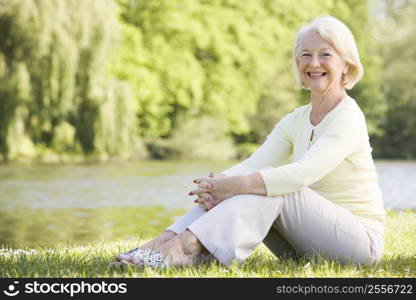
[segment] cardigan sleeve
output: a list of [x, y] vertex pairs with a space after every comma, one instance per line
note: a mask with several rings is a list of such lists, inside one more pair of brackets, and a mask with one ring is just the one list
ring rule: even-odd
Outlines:
[[276, 167], [289, 158], [292, 152], [293, 145], [292, 140], [292, 135], [290, 131], [293, 112], [284, 117], [281, 121], [277, 123], [271, 133], [267, 137], [263, 144], [247, 159], [240, 163], [222, 172], [224, 174], [228, 176], [238, 175], [242, 174], [255, 172], [265, 167]]
[[339, 115], [333, 119], [322, 134], [304, 155], [301, 159], [295, 162], [278, 167], [259, 171], [265, 184], [268, 196], [277, 196], [294, 192], [303, 187], [308, 186], [318, 181], [333, 170], [356, 149], [366, 129], [365, 121], [364, 117], [354, 115], [351, 119], [351, 114]]

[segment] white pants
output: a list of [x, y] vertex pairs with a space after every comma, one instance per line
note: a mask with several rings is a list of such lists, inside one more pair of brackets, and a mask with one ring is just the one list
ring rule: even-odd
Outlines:
[[381, 259], [384, 248], [384, 234], [364, 227], [357, 217], [347, 210], [331, 202], [309, 188], [304, 188], [296, 192], [286, 195], [277, 197], [270, 197], [247, 194], [234, 196], [225, 200], [207, 212], [198, 205], [182, 216], [167, 229], [179, 234], [187, 229], [194, 233], [207, 250], [223, 263], [228, 265], [235, 260], [240, 263], [253, 253], [255, 248], [262, 242], [278, 257], [288, 257], [310, 256], [317, 253], [331, 259], [338, 259], [343, 262], [362, 263], [370, 263], [377, 262]]

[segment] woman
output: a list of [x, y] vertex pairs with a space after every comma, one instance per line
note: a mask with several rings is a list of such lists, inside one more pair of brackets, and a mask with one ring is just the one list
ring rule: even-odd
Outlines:
[[198, 197], [195, 201], [199, 204], [183, 216], [158, 237], [142, 246], [116, 257], [118, 262], [161, 267], [193, 264], [206, 252], [228, 266], [232, 261], [243, 262], [262, 241], [278, 257], [310, 256], [317, 252], [325, 257], [358, 264], [378, 262], [383, 255], [385, 213], [374, 164], [364, 115], [354, 99], [347, 95], [346, 90], [352, 88], [362, 77], [363, 71], [353, 35], [344, 23], [332, 17], [320, 17], [298, 31], [293, 52], [294, 65], [298, 84], [303, 88], [310, 90], [310, 103], [300, 107], [287, 115], [276, 125], [263, 144], [246, 160], [216, 176], [211, 173], [208, 177], [194, 180], [197, 186], [190, 194]]

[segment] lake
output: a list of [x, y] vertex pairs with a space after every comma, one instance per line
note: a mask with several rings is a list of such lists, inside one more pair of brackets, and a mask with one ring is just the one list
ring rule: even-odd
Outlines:
[[[192, 197], [186, 195], [193, 188], [192, 179], [205, 176], [211, 171], [219, 172], [230, 166], [232, 163], [171, 161], [144, 161], [123, 163], [66, 165], [8, 164], [0, 165], [0, 247], [25, 247], [82, 244], [99, 240], [106, 241], [128, 238], [145, 239], [153, 236], [173, 222], [176, 218], [195, 205]], [[416, 186], [416, 162], [402, 161], [377, 161], [376, 165], [386, 208], [397, 209], [416, 209]]]

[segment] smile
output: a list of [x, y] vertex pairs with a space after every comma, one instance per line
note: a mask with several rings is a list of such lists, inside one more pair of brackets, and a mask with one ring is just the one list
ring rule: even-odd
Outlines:
[[307, 72], [308, 77], [312, 79], [321, 79], [325, 77], [326, 77], [327, 73], [328, 72]]

